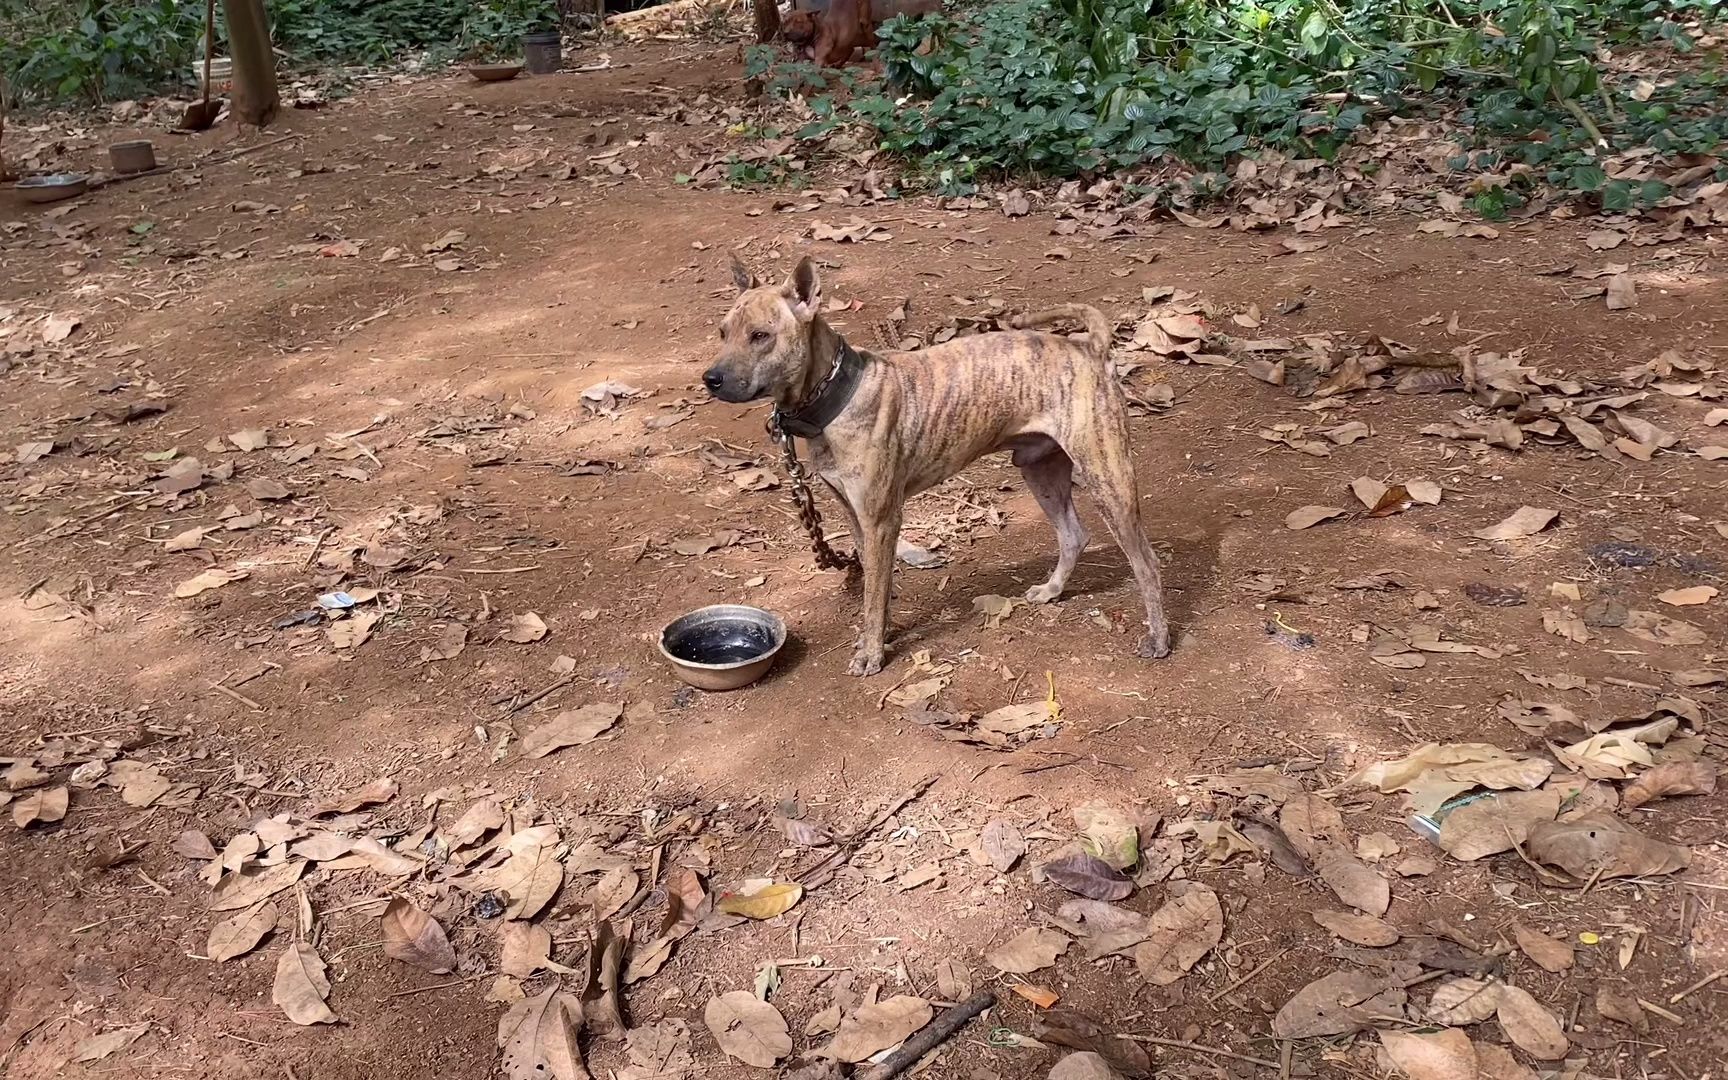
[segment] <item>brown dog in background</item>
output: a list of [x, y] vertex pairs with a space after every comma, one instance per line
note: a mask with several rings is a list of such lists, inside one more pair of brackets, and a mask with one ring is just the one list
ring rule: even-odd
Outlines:
[[901, 15], [915, 16], [940, 11], [940, 0], [832, 0], [827, 12], [794, 9], [781, 20], [780, 35], [794, 45], [796, 54], [826, 67], [841, 67], [850, 62], [856, 49], [870, 50], [878, 44], [876, 27], [891, 18]]

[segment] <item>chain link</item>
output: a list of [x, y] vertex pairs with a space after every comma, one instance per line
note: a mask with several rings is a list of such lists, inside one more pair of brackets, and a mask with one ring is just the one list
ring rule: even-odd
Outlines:
[[768, 432], [780, 445], [784, 465], [790, 480], [790, 495], [804, 529], [810, 538], [816, 563], [821, 570], [851, 569], [858, 565], [856, 553], [843, 554], [835, 551], [825, 539], [821, 517], [808, 482], [807, 471], [797, 455], [793, 436], [784, 431], [780, 423], [779, 409], [771, 410], [767, 423]]

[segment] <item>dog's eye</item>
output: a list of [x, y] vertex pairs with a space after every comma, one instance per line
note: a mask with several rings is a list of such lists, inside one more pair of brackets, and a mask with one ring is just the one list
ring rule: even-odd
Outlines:
[[770, 336], [766, 331], [760, 330], [755, 330], [750, 335], [750, 342], [753, 344], [761, 344], [767, 342]]

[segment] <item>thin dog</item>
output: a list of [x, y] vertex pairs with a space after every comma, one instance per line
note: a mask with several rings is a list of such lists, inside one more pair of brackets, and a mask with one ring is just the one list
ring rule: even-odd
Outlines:
[[[818, 270], [806, 256], [780, 286], [763, 285], [735, 259], [731, 268], [739, 294], [720, 326], [721, 349], [702, 380], [716, 399], [736, 403], [771, 397], [781, 429], [807, 441], [813, 468], [843, 505], [863, 573], [862, 631], [848, 670], [852, 675], [874, 675], [883, 665], [896, 545], [907, 498], [954, 475], [983, 454], [1007, 449], [1058, 536], [1058, 559], [1049, 580], [1026, 591], [1027, 601], [1044, 604], [1060, 596], [1088, 540], [1071, 498], [1075, 472], [1097, 499], [1109, 528], [1128, 559], [1144, 604], [1148, 631], [1135, 650], [1143, 657], [1163, 657], [1170, 649], [1158, 561], [1142, 529], [1136, 479], [1129, 456], [1126, 402], [1109, 363], [1111, 326], [1097, 308], [1069, 304], [1019, 318], [1014, 331], [963, 337], [918, 351], [877, 355], [855, 349], [824, 321]], [[1087, 331], [1083, 341], [1030, 330], [1064, 320], [1081, 321]]]

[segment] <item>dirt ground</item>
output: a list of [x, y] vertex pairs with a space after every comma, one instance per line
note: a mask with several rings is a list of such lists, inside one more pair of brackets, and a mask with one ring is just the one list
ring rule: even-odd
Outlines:
[[[1728, 549], [1728, 465], [1691, 452], [1728, 436], [1705, 425], [1713, 392], [1653, 395], [1637, 414], [1681, 437], [1647, 462], [1532, 437], [1518, 451], [1421, 434], [1467, 404], [1463, 395], [1359, 391], [1325, 412], [1240, 370], [1128, 353], [1174, 402], [1132, 423], [1147, 528], [1163, 554], [1177, 649], [1159, 663], [1132, 658], [1139, 614], [1127, 567], [1086, 505], [1095, 540], [1062, 601], [989, 623], [973, 598], [1018, 595], [1047, 575], [1054, 537], [1008, 462], [989, 458], [911, 506], [908, 536], [947, 564], [899, 571], [889, 667], [868, 681], [845, 677], [857, 609], [837, 574], [818, 572], [786, 499], [757, 408], [710, 403], [698, 380], [731, 294], [728, 252], [778, 274], [805, 252], [821, 260], [835, 323], [860, 344], [905, 300], [904, 334], [930, 333], [957, 317], [1078, 299], [1137, 318], [1146, 288], [1192, 289], [1237, 336], [1388, 338], [1437, 355], [1465, 343], [1573, 378], [1601, 379], [1670, 351], [1728, 372], [1723, 228], [1602, 252], [1585, 242], [1603, 223], [1538, 215], [1486, 239], [1424, 231], [1398, 211], [1352, 217], [1320, 250], [1289, 252], [1290, 230], [1193, 229], [1165, 219], [1123, 240], [1052, 234], [1053, 216], [904, 202], [698, 188], [677, 181], [732, 144], [726, 110], [744, 108], [736, 47], [677, 42], [613, 49], [611, 69], [482, 86], [455, 74], [385, 81], [261, 134], [180, 136], [119, 125], [35, 134], [45, 162], [93, 167], [109, 141], [138, 133], [185, 170], [114, 184], [52, 211], [0, 191], [0, 426], [18, 461], [0, 467], [0, 756], [66, 775], [90, 746], [153, 763], [177, 786], [143, 808], [107, 785], [74, 782], [64, 821], [0, 830], [0, 1072], [7, 1076], [481, 1077], [496, 1068], [498, 925], [446, 882], [317, 868], [306, 880], [337, 1025], [296, 1026], [272, 1002], [272, 980], [294, 916], [262, 948], [221, 964], [205, 958], [211, 890], [174, 838], [194, 829], [223, 844], [260, 819], [392, 775], [402, 790], [359, 825], [419, 837], [485, 794], [627, 855], [644, 878], [635, 940], [652, 938], [672, 867], [698, 866], [716, 890], [811, 864], [768, 820], [789, 799], [812, 821], [843, 832], [928, 775], [936, 782], [870, 836], [852, 865], [775, 920], [705, 925], [624, 997], [632, 1025], [683, 1019], [702, 1076], [760, 1074], [719, 1052], [702, 1006], [779, 960], [778, 1006], [802, 1054], [807, 1022], [832, 1001], [901, 994], [939, 999], [937, 964], [951, 958], [1004, 1000], [928, 1068], [937, 1077], [1043, 1077], [1058, 1052], [1028, 1041], [1037, 1009], [1010, 988], [1032, 982], [1113, 1032], [1189, 1044], [1141, 1043], [1157, 1071], [1184, 1076], [1387, 1076], [1373, 1034], [1280, 1041], [1270, 1021], [1294, 992], [1327, 971], [1388, 968], [1308, 918], [1337, 899], [1250, 853], [1210, 866], [1191, 845], [1174, 876], [1210, 885], [1224, 905], [1224, 939], [1179, 980], [1158, 986], [1120, 955], [1090, 962], [1078, 948], [1024, 978], [995, 973], [983, 958], [1068, 896], [1028, 870], [1073, 836], [1073, 807], [1100, 799], [1169, 822], [1225, 820], [1247, 801], [1209, 789], [1203, 776], [1263, 765], [1337, 801], [1350, 842], [1379, 833], [1440, 863], [1425, 877], [1392, 872], [1389, 921], [1410, 940], [1449, 940], [1549, 1006], [1566, 1026], [1568, 1061], [1518, 1060], [1566, 1076], [1720, 1078], [1728, 1052], [1728, 979], [1681, 993], [1728, 967], [1728, 869], [1723, 794], [1666, 799], [1622, 817], [1692, 852], [1687, 871], [1558, 888], [1511, 853], [1462, 863], [1411, 832], [1399, 796], [1341, 789], [1351, 771], [1431, 741], [1542, 749], [1496, 709], [1508, 693], [1605, 718], [1644, 715], [1688, 672], [1728, 667], [1728, 599], [1665, 607], [1658, 592], [1720, 583]], [[694, 606], [734, 600], [781, 612], [793, 639], [770, 678], [743, 692], [707, 695], [680, 688], [653, 646], [660, 625]], [[908, 720], [888, 692], [946, 672], [941, 707], [971, 713], [1056, 697], [1062, 717], [1048, 735], [1002, 752]], [[1543, 629], [1554, 585], [1683, 619], [1700, 633], [1670, 645], [1607, 628], [1578, 643]], [[445, 924], [459, 959], [454, 975], [432, 975], [382, 955], [378, 913], [392, 892], [418, 899]], [[1441, 504], [1287, 529], [1284, 516], [1306, 504], [1361, 509], [1347, 485], [1358, 477], [1441, 483]], [[599, 701], [627, 709], [605, 739], [526, 759], [520, 737], [560, 712]], [[333, 589], [378, 590], [369, 640], [340, 649], [317, 622], [278, 626]], [[546, 916], [559, 962], [582, 968], [586, 902], [599, 874], [571, 874]], [[1373, 638], [1420, 623], [1488, 654], [1433, 652], [1419, 669], [1374, 662]], [[1632, 265], [1638, 306], [1615, 312], [1555, 266]], [[1261, 437], [1277, 423], [1329, 428], [1355, 419], [1373, 433], [1318, 457]], [[969, 853], [993, 818], [1020, 829], [1033, 854], [1005, 874]], [[1518, 923], [1576, 945], [1573, 968], [1549, 973], [1512, 945]], [[1546, 531], [1502, 543], [1472, 536], [1527, 504], [1560, 512]], [[1722, 761], [1721, 682], [1679, 689], [1702, 707], [1703, 761]], [[93, 1035], [142, 1024], [137, 1040], [99, 1061], [73, 1060]], [[812, 222], [880, 224], [887, 240], [813, 241]], [[1604, 988], [1654, 1004], [1637, 1027], [1600, 1015]], [[214, 567], [247, 576], [183, 599], [175, 587]], [[629, 1061], [619, 1044], [591, 1041], [588, 1064], [602, 1077]], [[1380, 1026], [1417, 1031], [1427, 984]], [[1484, 606], [1466, 585], [1520, 589], [1516, 606]], [[585, 404], [582, 392], [610, 380], [647, 393]], [[191, 456], [203, 482], [182, 492], [161, 475]], [[503, 637], [529, 611], [548, 629], [528, 643]], [[1167, 882], [1144, 886], [1126, 906], [1157, 909]], [[227, 436], [259, 428], [269, 444], [247, 451]], [[1390, 588], [1338, 587], [1383, 569]], [[1492, 1018], [1472, 1038], [1505, 1042]], [[1228, 316], [1261, 310], [1252, 332]]]

